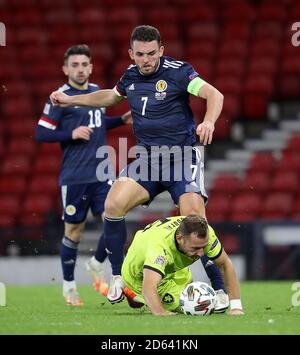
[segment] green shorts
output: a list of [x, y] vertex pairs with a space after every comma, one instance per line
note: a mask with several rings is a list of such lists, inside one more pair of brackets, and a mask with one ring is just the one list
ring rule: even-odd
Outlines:
[[169, 278], [159, 286], [158, 291], [162, 303], [164, 308], [169, 311], [175, 311], [180, 312], [179, 302], [179, 298], [182, 291], [186, 285], [192, 282], [192, 274], [189, 268], [187, 267], [174, 273], [172, 278]]
[[[158, 288], [158, 293], [160, 297], [163, 306], [166, 310], [171, 311], [175, 311], [180, 312], [179, 302], [179, 298], [182, 291], [186, 285], [192, 282], [192, 275], [190, 269], [187, 267], [178, 271], [173, 274], [168, 276], [167, 278], [162, 280]], [[135, 298], [140, 302], [145, 304], [145, 301], [141, 294], [136, 293], [137, 297]], [[134, 291], [135, 292], [134, 288], [132, 288]]]

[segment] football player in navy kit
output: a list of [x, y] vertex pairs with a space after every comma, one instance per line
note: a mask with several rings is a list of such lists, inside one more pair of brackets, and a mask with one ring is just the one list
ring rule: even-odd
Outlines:
[[[74, 275], [78, 246], [89, 208], [95, 216], [101, 217], [104, 209], [104, 202], [115, 176], [108, 179], [102, 179], [96, 175], [96, 169], [101, 159], [96, 157], [96, 152], [99, 147], [106, 145], [106, 130], [131, 121], [131, 115], [129, 111], [121, 117], [107, 118], [104, 110], [101, 106], [91, 107], [76, 106], [67, 108], [62, 108], [52, 105], [50, 99], [46, 104], [37, 126], [36, 133], [36, 140], [43, 142], [60, 142], [63, 154], [60, 176], [60, 182], [64, 212], [65, 229], [60, 252], [63, 272], [63, 293], [67, 304], [75, 306], [83, 304], [77, 291]], [[69, 81], [58, 90], [69, 95], [89, 94], [99, 90], [99, 86], [88, 82], [90, 76], [92, 72], [91, 55], [88, 45], [76, 45], [68, 49], [64, 56], [63, 70]], [[87, 268], [94, 274], [94, 287], [102, 293], [107, 293], [108, 286], [103, 279], [103, 268], [101, 264], [107, 256], [104, 243], [104, 238], [100, 238], [95, 257], [88, 261]], [[91, 270], [90, 263], [96, 264]], [[98, 282], [100, 277], [102, 282]]]
[[[113, 185], [107, 197], [105, 204], [105, 212], [104, 231], [106, 247], [111, 252], [108, 256], [112, 266], [113, 275], [107, 297], [111, 303], [120, 302], [124, 297], [124, 285], [120, 275], [123, 258], [123, 247], [126, 239], [125, 218], [127, 212], [136, 206], [147, 203], [164, 190], [169, 192], [174, 202], [179, 208], [181, 216], [193, 214], [205, 217], [205, 204], [207, 197], [204, 187], [203, 172], [203, 164], [200, 159], [200, 154], [195, 144], [197, 135], [203, 145], [210, 144], [212, 140], [215, 124], [221, 112], [223, 104], [223, 96], [216, 88], [204, 81], [189, 63], [164, 56], [159, 32], [155, 27], [143, 25], [135, 28], [131, 35], [129, 54], [135, 65], [130, 66], [113, 89], [100, 91], [88, 95], [70, 96], [58, 91], [51, 93], [52, 104], [62, 107], [78, 105], [93, 106], [112, 106], [127, 98], [132, 112], [134, 133], [137, 139], [138, 158], [141, 163], [140, 170], [156, 171], [159, 175], [159, 179], [152, 179], [148, 172], [146, 178], [140, 178], [134, 175], [130, 164], [121, 173], [119, 178]], [[225, 291], [223, 279], [217, 267], [204, 256], [201, 260], [210, 279], [213, 287], [217, 292], [218, 303], [216, 307], [216, 312], [224, 312], [229, 305], [229, 299]], [[207, 104], [207, 110], [202, 122], [196, 128], [189, 102], [190, 94], [206, 100]], [[161, 164], [162, 156], [158, 157], [155, 148], [174, 148], [182, 152], [186, 150], [189, 154], [189, 160], [182, 154], [180, 159], [170, 157], [167, 168]], [[177, 172], [183, 170], [184, 176], [180, 179], [174, 178]], [[171, 173], [165, 178], [166, 169]]]

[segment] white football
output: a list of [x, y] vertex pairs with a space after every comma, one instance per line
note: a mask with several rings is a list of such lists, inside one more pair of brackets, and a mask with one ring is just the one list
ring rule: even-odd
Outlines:
[[216, 302], [216, 294], [212, 287], [207, 284], [207, 283], [199, 281], [194, 281], [186, 286], [181, 293], [180, 298], [180, 306], [184, 314], [189, 315], [198, 315], [202, 316], [206, 315], [210, 315], [214, 310]]

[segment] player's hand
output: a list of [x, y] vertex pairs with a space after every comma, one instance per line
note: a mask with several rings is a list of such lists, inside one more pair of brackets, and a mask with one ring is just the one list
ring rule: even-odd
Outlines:
[[211, 144], [214, 130], [215, 128], [214, 124], [210, 122], [205, 122], [205, 121], [203, 122], [197, 126], [197, 130], [196, 131], [197, 135], [199, 135], [200, 139], [200, 143], [203, 143], [203, 145]]
[[127, 112], [121, 116], [122, 119], [125, 124], [132, 124], [133, 122], [132, 118], [131, 111], [129, 111]]
[[51, 101], [54, 106], [66, 107], [71, 106], [71, 99], [72, 97], [65, 94], [65, 93], [59, 91], [55, 91], [51, 93], [50, 98]]
[[90, 135], [93, 133], [93, 129], [89, 127], [85, 126], [80, 126], [78, 127], [72, 131], [72, 139], [75, 140], [79, 139], [88, 140], [90, 139]]
[[234, 316], [244, 315], [244, 314], [243, 310], [239, 309], [235, 308], [237, 309], [230, 309], [228, 312], [229, 315]]

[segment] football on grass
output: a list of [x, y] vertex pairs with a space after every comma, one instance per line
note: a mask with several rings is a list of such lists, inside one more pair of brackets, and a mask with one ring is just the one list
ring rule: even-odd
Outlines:
[[199, 316], [209, 315], [213, 313], [216, 302], [216, 296], [215, 292], [211, 286], [204, 282], [199, 281], [195, 281], [187, 285], [186, 286], [181, 293], [180, 298], [180, 306], [184, 314], [189, 315], [201, 315]]

